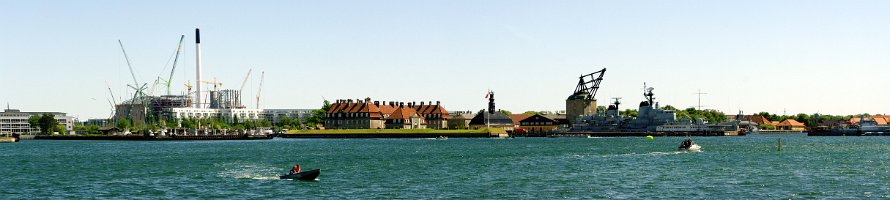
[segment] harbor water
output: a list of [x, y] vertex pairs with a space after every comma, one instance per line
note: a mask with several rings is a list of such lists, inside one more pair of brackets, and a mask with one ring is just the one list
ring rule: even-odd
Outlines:
[[[738, 137], [692, 137], [702, 148], [701, 152], [676, 151], [684, 137], [657, 137], [652, 140], [641, 137], [603, 138], [428, 139], [281, 139], [250, 141], [68, 141], [30, 140], [0, 145], [0, 197], [7, 199], [57, 198], [139, 198], [158, 199], [198, 198], [265, 199], [271, 198], [304, 199], [408, 199], [453, 198], [463, 199], [602, 198], [632, 199], [649, 198], [763, 199], [794, 198], [890, 198], [890, 137], [808, 137], [802, 134], [785, 135], [753, 135]], [[278, 175], [286, 173], [297, 161], [304, 170], [320, 168], [322, 173], [317, 181], [278, 180]], [[781, 137], [782, 151], [777, 151], [777, 137]]]

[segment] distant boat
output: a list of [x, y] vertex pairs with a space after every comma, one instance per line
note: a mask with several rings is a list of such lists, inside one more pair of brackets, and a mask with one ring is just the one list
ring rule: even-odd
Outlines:
[[0, 143], [12, 143], [17, 142], [21, 139], [20, 138], [19, 134], [12, 134], [12, 136], [11, 137], [7, 136], [0, 136]]
[[679, 150], [694, 151], [698, 151], [702, 148], [701, 147], [693, 142], [692, 139], [687, 139], [683, 141], [678, 148]]
[[435, 139], [439, 140], [446, 140], [449, 138], [446, 136], [440, 136]]
[[293, 174], [280, 175], [280, 179], [286, 179], [307, 180], [315, 180], [320, 174], [320, 169], [313, 169], [315, 170], [311, 170]]

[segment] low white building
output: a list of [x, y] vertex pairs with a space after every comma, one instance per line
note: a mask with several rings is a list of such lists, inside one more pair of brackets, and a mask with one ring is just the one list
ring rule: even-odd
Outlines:
[[250, 120], [254, 120], [265, 119], [262, 109], [224, 109], [202, 108], [167, 108], [165, 114], [169, 117], [180, 119], [197, 119], [216, 118], [220, 118], [224, 121], [229, 122], [234, 122], [237, 117], [237, 121]]
[[278, 123], [282, 117], [287, 117], [293, 119], [304, 119], [312, 113], [313, 109], [224, 109], [202, 108], [168, 108], [165, 113], [166, 117], [170, 117], [180, 119], [197, 119], [216, 118], [218, 117], [227, 122], [233, 122], [236, 118], [240, 121], [265, 119], [273, 123]]
[[6, 109], [2, 112], [0, 112], [0, 133], [36, 134], [41, 131], [37, 128], [31, 128], [28, 119], [32, 116], [45, 114], [43, 113], [48, 113], [53, 115], [60, 125], [64, 125], [68, 131], [73, 130], [73, 117], [65, 115], [67, 113], [56, 112], [23, 112], [17, 109]]
[[264, 109], [263, 114], [267, 120], [273, 123], [278, 123], [282, 118], [287, 117], [291, 119], [299, 119], [304, 120], [312, 114], [313, 109]]

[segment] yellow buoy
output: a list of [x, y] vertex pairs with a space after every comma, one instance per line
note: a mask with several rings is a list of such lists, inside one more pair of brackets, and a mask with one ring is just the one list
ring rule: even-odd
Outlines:
[[648, 139], [651, 140], [655, 139], [654, 138], [654, 137], [650, 135], [649, 135], [645, 137]]

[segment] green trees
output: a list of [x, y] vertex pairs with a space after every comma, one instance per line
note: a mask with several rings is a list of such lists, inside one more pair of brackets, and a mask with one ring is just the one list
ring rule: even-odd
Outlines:
[[295, 119], [292, 119], [286, 116], [280, 119], [278, 125], [280, 129], [297, 129], [301, 127], [302, 127], [302, 123], [300, 119], [299, 118]]
[[51, 133], [57, 129], [57, 125], [59, 125], [58, 121], [55, 119], [53, 115], [48, 113], [44, 113], [40, 118], [38, 121], [38, 125], [41, 130], [42, 133], [47, 134]]
[[596, 113], [603, 113], [607, 112], [607, 107], [605, 106], [597, 106], [596, 109]]
[[499, 112], [504, 113], [502, 114], [508, 115], [512, 114], [512, 112], [507, 110], [499, 110]]
[[98, 130], [99, 128], [99, 126], [91, 124], [92, 125], [82, 126], [76, 126], [72, 129], [75, 131], [85, 132], [86, 134], [90, 134], [94, 135], [96, 134], [100, 134], [102, 133]]
[[126, 130], [130, 128], [131, 126], [130, 120], [123, 118], [120, 119], [119, 118], [115, 124], [115, 127], [121, 130]]
[[527, 111], [522, 114], [534, 115], [536, 114], [540, 114], [543, 112], [533, 111]]
[[621, 111], [620, 110], [619, 115], [626, 117], [637, 117], [638, 115], [638, 111], [634, 109], [627, 109], [623, 111]]
[[680, 110], [670, 105], [666, 105], [661, 109], [675, 111], [676, 116], [678, 121], [693, 121], [700, 118], [712, 123], [717, 123], [721, 122], [726, 121], [726, 117], [724, 113], [716, 110], [710, 109], [698, 110], [693, 107], [688, 108], [683, 110]]
[[64, 125], [60, 128], [58, 127], [59, 123], [52, 114], [48, 113], [44, 113], [41, 115], [32, 115], [28, 120], [29, 124], [31, 128], [39, 128], [42, 134], [49, 134], [53, 132], [57, 132], [64, 133], [66, 128], [65, 129]]
[[321, 109], [313, 110], [313, 111], [309, 117], [307, 117], [306, 121], [306, 125], [311, 126], [309, 127], [314, 127], [319, 124], [323, 124], [325, 117], [326, 112], [330, 109], [331, 103], [327, 100], [323, 100], [323, 105]]

